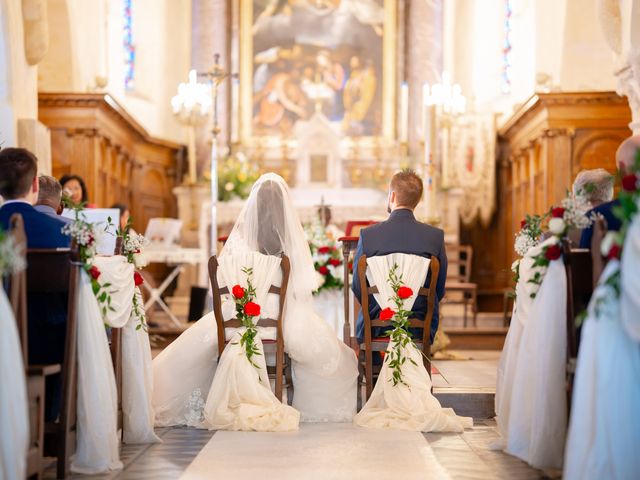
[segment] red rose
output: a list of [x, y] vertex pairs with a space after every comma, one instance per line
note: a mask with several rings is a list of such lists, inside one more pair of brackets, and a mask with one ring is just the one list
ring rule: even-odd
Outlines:
[[353, 270], [353, 263], [351, 262], [348, 263], [348, 268], [351, 273]]
[[94, 280], [96, 280], [100, 277], [101, 273], [99, 269], [95, 266], [91, 266], [89, 270], [89, 273]]
[[245, 289], [243, 288], [239, 285], [235, 285], [232, 289], [232, 292], [233, 296], [237, 299], [243, 298], [245, 295]]
[[619, 259], [621, 254], [621, 250], [622, 250], [620, 246], [616, 244], [613, 244], [610, 249], [608, 254], [607, 257], [608, 260], [617, 259]]
[[556, 207], [554, 208], [553, 208], [551, 213], [553, 218], [563, 218], [563, 216], [565, 212], [565, 208], [561, 207]]
[[95, 239], [94, 239], [93, 235], [89, 235], [88, 240], [88, 245], [91, 246], [94, 242]]
[[244, 307], [244, 313], [248, 316], [252, 317], [259, 316], [260, 314], [260, 306], [257, 304], [253, 302], [247, 302]]
[[329, 274], [329, 270], [328, 267], [323, 265], [324, 266], [320, 266], [318, 270], [322, 275], [327, 275]]
[[544, 254], [546, 259], [551, 260], [549, 261], [558, 259], [561, 255], [562, 252], [560, 246], [556, 244], [557, 245], [552, 245], [546, 248], [545, 252]]
[[628, 174], [623, 177], [622, 180], [622, 186], [624, 190], [628, 192], [632, 192], [636, 190], [637, 188], [638, 179], [637, 175], [632, 173], [633, 174]]
[[381, 311], [379, 318], [383, 321], [387, 321], [392, 319], [396, 313], [396, 312], [391, 309], [392, 308], [387, 307]]
[[412, 296], [413, 292], [411, 288], [405, 286], [401, 286], [397, 291], [397, 295], [402, 299], [406, 299]]
[[144, 279], [142, 275], [137, 271], [135, 271], [134, 274], [134, 280], [135, 286], [140, 286], [144, 283]]
[[524, 219], [522, 219], [520, 225], [521, 229], [524, 229], [526, 227], [527, 223], [528, 222]]
[[326, 246], [323, 246], [318, 248], [318, 253], [322, 254], [326, 254], [330, 252], [330, 247]]
[[332, 258], [332, 259], [329, 260], [329, 264], [335, 267], [336, 267], [342, 264], [341, 260]]

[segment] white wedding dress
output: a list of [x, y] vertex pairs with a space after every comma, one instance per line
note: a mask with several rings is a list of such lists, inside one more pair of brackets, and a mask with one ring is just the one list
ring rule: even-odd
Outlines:
[[[283, 321], [285, 349], [292, 361], [294, 390], [293, 407], [300, 412], [302, 422], [349, 422], [356, 412], [357, 360], [352, 350], [337, 338], [329, 325], [313, 311], [312, 293], [317, 287], [317, 278], [304, 232], [290, 198], [288, 187], [282, 178], [274, 174], [265, 174], [256, 182], [219, 258], [221, 266], [230, 258], [236, 260], [254, 252], [272, 256], [284, 253], [290, 258], [291, 266]], [[233, 382], [223, 381], [225, 377], [237, 381], [245, 375], [254, 387], [260, 383], [254, 367], [236, 363], [246, 361], [243, 355], [234, 355], [232, 345], [227, 346], [218, 366], [216, 323], [213, 313], [209, 313], [187, 330], [153, 360], [153, 402], [157, 426], [186, 425], [202, 428], [253, 429], [247, 421], [246, 409], [237, 407], [243, 396], [231, 391]], [[290, 426], [293, 418], [286, 411], [273, 414], [279, 407], [272, 404], [274, 410], [252, 423], [266, 429], [280, 428], [263, 421], [270, 415], [281, 415], [280, 421]], [[270, 293], [262, 303], [264, 315], [273, 317], [277, 308]], [[263, 390], [255, 394], [265, 406], [273, 402]], [[233, 315], [233, 304], [222, 309], [226, 319]], [[276, 272], [272, 282], [277, 283], [282, 280]], [[268, 336], [270, 332], [259, 332]]]
[[[391, 429], [424, 432], [460, 432], [473, 427], [473, 418], [457, 416], [451, 408], [442, 408], [439, 402], [431, 393], [431, 379], [423, 364], [422, 354], [412, 342], [401, 348], [402, 356], [411, 360], [402, 364], [402, 376], [404, 384], [393, 385], [392, 380], [393, 371], [386, 360], [383, 365], [371, 396], [360, 412], [354, 417], [354, 423], [358, 426], [381, 429]], [[403, 284], [411, 288], [415, 294], [403, 301], [403, 308], [410, 309], [417, 298], [418, 289], [425, 283], [431, 259], [398, 253], [367, 258], [367, 277], [371, 285], [377, 285], [379, 292], [373, 295], [381, 308], [391, 307], [395, 308], [391, 300], [394, 293], [387, 280], [389, 271], [395, 263], [402, 274]], [[394, 342], [389, 342], [387, 353], [395, 347]]]

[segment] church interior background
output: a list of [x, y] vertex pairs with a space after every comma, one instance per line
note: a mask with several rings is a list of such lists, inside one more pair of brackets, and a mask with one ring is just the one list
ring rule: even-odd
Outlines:
[[514, 237], [525, 214], [541, 213], [563, 198], [579, 170], [600, 167], [616, 174], [615, 151], [622, 140], [640, 129], [640, 56], [630, 37], [632, 1], [527, 0], [0, 0], [0, 145], [27, 147], [38, 155], [40, 172], [58, 177], [72, 172], [85, 178], [92, 202], [103, 208], [120, 201], [130, 206], [134, 229], [144, 233], [151, 218], [174, 218], [182, 221], [178, 243], [184, 259], [153, 263], [144, 274], [157, 287], [179, 264], [179, 276], [162, 293], [170, 313], [150, 308], [150, 335], [154, 349], [162, 349], [187, 327], [193, 287], [208, 287], [206, 259], [221, 248], [253, 183], [262, 172], [276, 172], [288, 182], [303, 223], [315, 221], [319, 204], [330, 207], [332, 224], [343, 233], [349, 221], [377, 221], [386, 218], [388, 178], [400, 168], [414, 167], [425, 180], [425, 195], [417, 209], [417, 218], [442, 228], [454, 259], [459, 246], [473, 247], [469, 282], [477, 285], [477, 317], [467, 321], [460, 305], [444, 305], [442, 324], [452, 350], [493, 352], [493, 368], [508, 329]]

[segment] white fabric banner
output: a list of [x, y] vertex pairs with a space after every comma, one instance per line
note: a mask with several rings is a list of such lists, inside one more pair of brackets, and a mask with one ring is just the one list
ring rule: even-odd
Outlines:
[[[619, 261], [611, 260], [605, 269], [589, 305], [588, 314], [583, 326], [574, 384], [571, 419], [566, 448], [564, 478], [571, 480], [597, 480], [601, 479], [624, 480], [637, 479], [640, 475], [640, 457], [637, 452], [637, 446], [640, 439], [640, 417], [637, 412], [640, 401], [640, 348], [637, 342], [630, 336], [620, 320], [620, 302], [612, 288], [606, 284], [607, 279], [618, 272], [621, 267]], [[623, 290], [623, 296], [629, 291]]]
[[[360, 412], [354, 418], [354, 423], [362, 427], [430, 432], [460, 432], [473, 426], [472, 418], [458, 417], [452, 409], [442, 408], [439, 402], [431, 393], [431, 380], [423, 364], [422, 354], [412, 342], [401, 349], [403, 356], [408, 359], [402, 366], [402, 377], [406, 385], [400, 383], [394, 386], [392, 380], [393, 370], [385, 360], [371, 396]], [[398, 274], [402, 279], [402, 283], [413, 290], [413, 296], [403, 301], [403, 308], [410, 309], [415, 301], [419, 288], [424, 285], [429, 269], [430, 259], [406, 254], [397, 253], [389, 255], [367, 258], [367, 275], [370, 284], [378, 287], [379, 293], [374, 295], [381, 308], [396, 308], [391, 299], [395, 294], [388, 282], [388, 274], [393, 265], [398, 265]], [[395, 347], [395, 342], [389, 342], [387, 353]]]
[[507, 444], [507, 452], [520, 458], [536, 468], [562, 468], [563, 452], [567, 422], [567, 408], [565, 383], [566, 363], [566, 306], [567, 296], [566, 276], [562, 258], [551, 262], [531, 307], [530, 315], [523, 328], [513, 380], [508, 423]]
[[25, 373], [19, 336], [14, 316], [4, 290], [0, 284], [0, 351], [0, 423], [2, 430], [0, 437], [0, 478], [7, 479], [21, 479], [26, 477], [26, 459], [30, 433], [28, 413], [28, 403]]
[[122, 398], [123, 420], [123, 441], [128, 444], [161, 442], [154, 432], [154, 414], [151, 402], [153, 383], [151, 350], [147, 331], [143, 328], [136, 329], [140, 321], [135, 316], [133, 310], [133, 295], [137, 295], [140, 312], [144, 315], [143, 302], [140, 292], [134, 282], [134, 266], [123, 256], [113, 256], [109, 257], [96, 257], [93, 264], [102, 272], [99, 281], [104, 284], [111, 283], [111, 287], [107, 288], [111, 293], [111, 305], [113, 309], [107, 312], [103, 322], [113, 328], [121, 328], [122, 350]]

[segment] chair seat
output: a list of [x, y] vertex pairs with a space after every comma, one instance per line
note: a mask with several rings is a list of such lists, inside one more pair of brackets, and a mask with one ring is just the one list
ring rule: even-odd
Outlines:
[[454, 282], [447, 281], [446, 284], [446, 290], [473, 290], [477, 289], [477, 285], [476, 283], [466, 282], [462, 282], [452, 281]]

